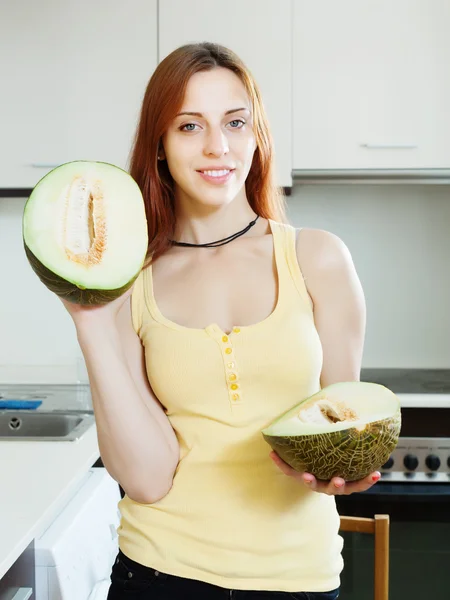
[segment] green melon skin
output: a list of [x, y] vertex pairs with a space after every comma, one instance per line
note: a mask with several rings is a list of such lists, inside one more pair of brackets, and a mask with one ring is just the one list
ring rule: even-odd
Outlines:
[[138, 185], [126, 171], [107, 163], [91, 161], [74, 161], [56, 167], [41, 179], [34, 188], [24, 208], [22, 227], [23, 243], [26, 256], [31, 267], [40, 280], [51, 292], [71, 302], [86, 306], [93, 306], [107, 304], [125, 293], [133, 284], [141, 271], [145, 261], [148, 247], [148, 235], [144, 201]]
[[[401, 427], [401, 418], [400, 403], [394, 394], [383, 386], [366, 382], [345, 382], [329, 386], [303, 401], [274, 422], [262, 432], [264, 439], [277, 454], [296, 471], [312, 473], [318, 480], [328, 481], [335, 477], [340, 477], [349, 482], [362, 479], [380, 468], [386, 462], [398, 443]], [[364, 414], [363, 423], [358, 423], [359, 428], [347, 425], [318, 426], [319, 432], [314, 432], [314, 425], [296, 425], [295, 416], [305, 405], [329, 397], [345, 401], [347, 397], [352, 408], [359, 406]], [[382, 417], [371, 420], [371, 414]]]
[[122, 287], [108, 290], [94, 289], [83, 289], [59, 276], [44, 266], [24, 244], [24, 250], [30, 265], [41, 281], [50, 291], [70, 302], [85, 306], [97, 306], [106, 304], [116, 299], [126, 292], [133, 284], [139, 274], [138, 273], [128, 282]]

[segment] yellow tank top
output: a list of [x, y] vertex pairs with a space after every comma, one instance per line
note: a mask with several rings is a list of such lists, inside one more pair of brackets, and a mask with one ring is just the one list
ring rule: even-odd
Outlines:
[[154, 392], [166, 410], [180, 443], [180, 458], [171, 490], [164, 498], [154, 504], [140, 504], [125, 496], [120, 502], [121, 521], [118, 531], [120, 548], [131, 559], [159, 571], [232, 589], [279, 591], [330, 591], [340, 585], [342, 539], [339, 533], [339, 520], [334, 497], [312, 492], [281, 472], [269, 457], [270, 448], [260, 433], [270, 422], [302, 399], [320, 390], [322, 348], [314, 323], [311, 305], [296, 256], [294, 227], [270, 220], [278, 277], [278, 299], [274, 310], [265, 320], [251, 326], [236, 326], [228, 336], [214, 323], [201, 330], [179, 325], [165, 318], [158, 309], [153, 293], [151, 265], [140, 274], [132, 294], [132, 322], [145, 347], [147, 373]]

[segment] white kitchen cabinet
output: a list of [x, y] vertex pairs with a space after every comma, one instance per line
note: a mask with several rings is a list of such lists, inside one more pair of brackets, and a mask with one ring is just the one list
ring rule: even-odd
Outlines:
[[173, 50], [186, 43], [207, 41], [221, 44], [230, 48], [243, 60], [254, 76], [260, 88], [274, 139], [276, 174], [278, 185], [288, 187], [292, 185], [291, 173], [292, 169], [292, 126], [291, 111], [292, 105], [291, 50], [291, 22], [292, 4], [290, 0], [230, 0], [226, 3], [216, 0], [163, 0], [159, 5], [159, 59], [161, 60]]
[[293, 29], [293, 166], [295, 170], [370, 169], [444, 169], [450, 167], [450, 2], [446, 0], [367, 0], [343, 0], [339, 2], [332, 0], [294, 0]]
[[0, 188], [30, 188], [54, 166], [71, 160], [99, 160], [126, 167], [146, 85], [157, 63], [157, 0], [132, 0], [111, 4], [108, 0], [61, 2], [57, 0], [17, 0], [12, 3], [2, 3], [0, 10], [0, 43], [2, 92], [0, 96]]

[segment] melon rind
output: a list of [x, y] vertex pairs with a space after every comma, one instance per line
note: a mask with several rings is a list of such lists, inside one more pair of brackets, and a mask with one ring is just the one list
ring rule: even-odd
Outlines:
[[[296, 405], [273, 422], [262, 431], [263, 438], [281, 458], [296, 471], [312, 473], [317, 479], [327, 481], [334, 477], [341, 477], [347, 481], [353, 481], [362, 479], [374, 471], [379, 470], [388, 459], [398, 442], [401, 428], [401, 414], [399, 398], [385, 386], [369, 382], [342, 382], [327, 387]], [[355, 409], [359, 406], [364, 416], [354, 423], [316, 426], [297, 422], [295, 417], [305, 405], [324, 398], [333, 398], [341, 400]]]

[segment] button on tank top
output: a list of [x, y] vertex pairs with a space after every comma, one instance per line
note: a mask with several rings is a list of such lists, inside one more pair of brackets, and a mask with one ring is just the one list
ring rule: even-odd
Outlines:
[[147, 373], [152, 389], [164, 407], [180, 443], [180, 458], [171, 489], [164, 498], [153, 504], [139, 504], [126, 496], [120, 501], [121, 522], [118, 531], [120, 549], [133, 560], [162, 572], [234, 589], [278, 591], [329, 591], [340, 586], [342, 538], [339, 534], [339, 520], [334, 497], [313, 492], [279, 470], [269, 457], [270, 448], [260, 433], [273, 420], [303, 399], [319, 390], [323, 355], [309, 298], [296, 256], [296, 232], [292, 226], [270, 220], [278, 279], [278, 298], [273, 312], [261, 322], [248, 326], [236, 324], [231, 333], [225, 333], [214, 323], [201, 330], [182, 326], [165, 318], [156, 305], [153, 289], [151, 266], [143, 270], [136, 282], [131, 299], [133, 325], [144, 346]]

